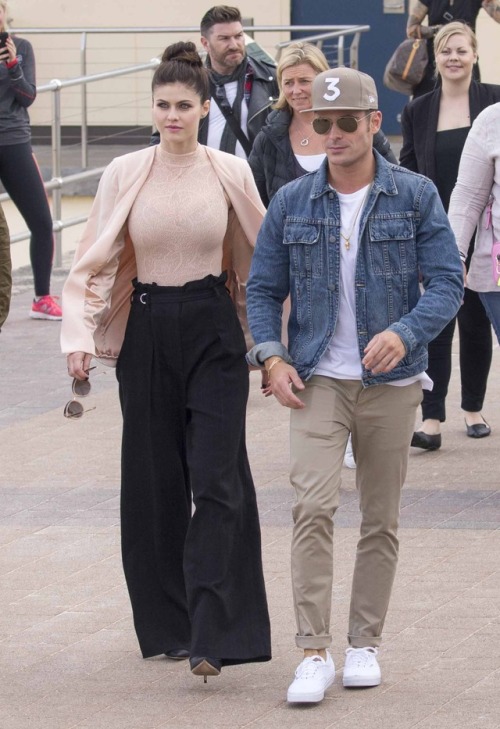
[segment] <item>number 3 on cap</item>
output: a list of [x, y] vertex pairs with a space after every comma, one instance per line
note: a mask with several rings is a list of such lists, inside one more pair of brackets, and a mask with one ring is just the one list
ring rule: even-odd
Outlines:
[[338, 77], [332, 77], [324, 79], [328, 86], [328, 91], [334, 92], [330, 94], [326, 93], [322, 96], [326, 101], [333, 102], [338, 98], [340, 94], [340, 90], [337, 86], [340, 80]]

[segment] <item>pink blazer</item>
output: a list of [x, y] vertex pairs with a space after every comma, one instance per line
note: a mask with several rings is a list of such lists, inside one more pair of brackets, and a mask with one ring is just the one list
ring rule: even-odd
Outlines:
[[[133, 244], [127, 232], [126, 222], [136, 196], [148, 177], [154, 158], [156, 147], [150, 147], [114, 159], [104, 172], [84, 231], [62, 293], [63, 318], [61, 332], [61, 347], [64, 354], [81, 351], [92, 354], [111, 366], [115, 365], [122, 343], [129, 311], [133, 280], [136, 275], [136, 265]], [[252, 346], [246, 318], [245, 288], [257, 235], [265, 212], [248, 163], [232, 155], [206, 147], [207, 153], [217, 175], [231, 202], [235, 215], [224, 239], [222, 269], [228, 271], [228, 285], [246, 336], [248, 348]], [[193, 190], [193, 194], [202, 195], [202, 191]], [[200, 226], [204, 225], [201, 212]], [[203, 210], [202, 199], [199, 210]]]

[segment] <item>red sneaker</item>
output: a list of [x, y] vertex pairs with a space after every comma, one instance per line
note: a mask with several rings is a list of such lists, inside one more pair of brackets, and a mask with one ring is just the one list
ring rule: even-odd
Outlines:
[[46, 295], [37, 300], [33, 301], [32, 307], [30, 313], [30, 317], [35, 319], [52, 320], [62, 320], [62, 309], [56, 301], [59, 297], [53, 297], [50, 295]]

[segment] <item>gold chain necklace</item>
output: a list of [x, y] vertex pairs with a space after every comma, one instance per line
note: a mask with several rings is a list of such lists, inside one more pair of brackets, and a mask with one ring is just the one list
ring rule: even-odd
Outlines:
[[351, 246], [350, 240], [353, 234], [358, 218], [366, 200], [369, 192], [372, 186], [370, 186], [363, 197], [359, 206], [358, 206], [350, 232], [346, 236], [340, 229], [340, 234], [344, 242], [346, 250], [349, 250]]

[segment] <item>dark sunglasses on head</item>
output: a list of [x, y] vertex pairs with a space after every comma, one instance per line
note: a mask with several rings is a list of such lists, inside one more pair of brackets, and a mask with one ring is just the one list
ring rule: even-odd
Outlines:
[[313, 120], [312, 125], [314, 130], [317, 134], [324, 135], [330, 132], [334, 124], [342, 131], [348, 133], [352, 133], [356, 132], [360, 121], [370, 116], [372, 112], [370, 112], [359, 119], [353, 116], [347, 116], [341, 117], [336, 120], [333, 120], [329, 118], [317, 117]]
[[[63, 413], [66, 418], [79, 418], [83, 416], [84, 412], [95, 409], [95, 407], [85, 410], [80, 402], [75, 399], [73, 399], [65, 405]], [[75, 397], [82, 398], [88, 396], [91, 390], [91, 384], [89, 379], [85, 380], [79, 380], [74, 377], [72, 384], [72, 391]], [[89, 372], [96, 367], [92, 367], [86, 372]]]

